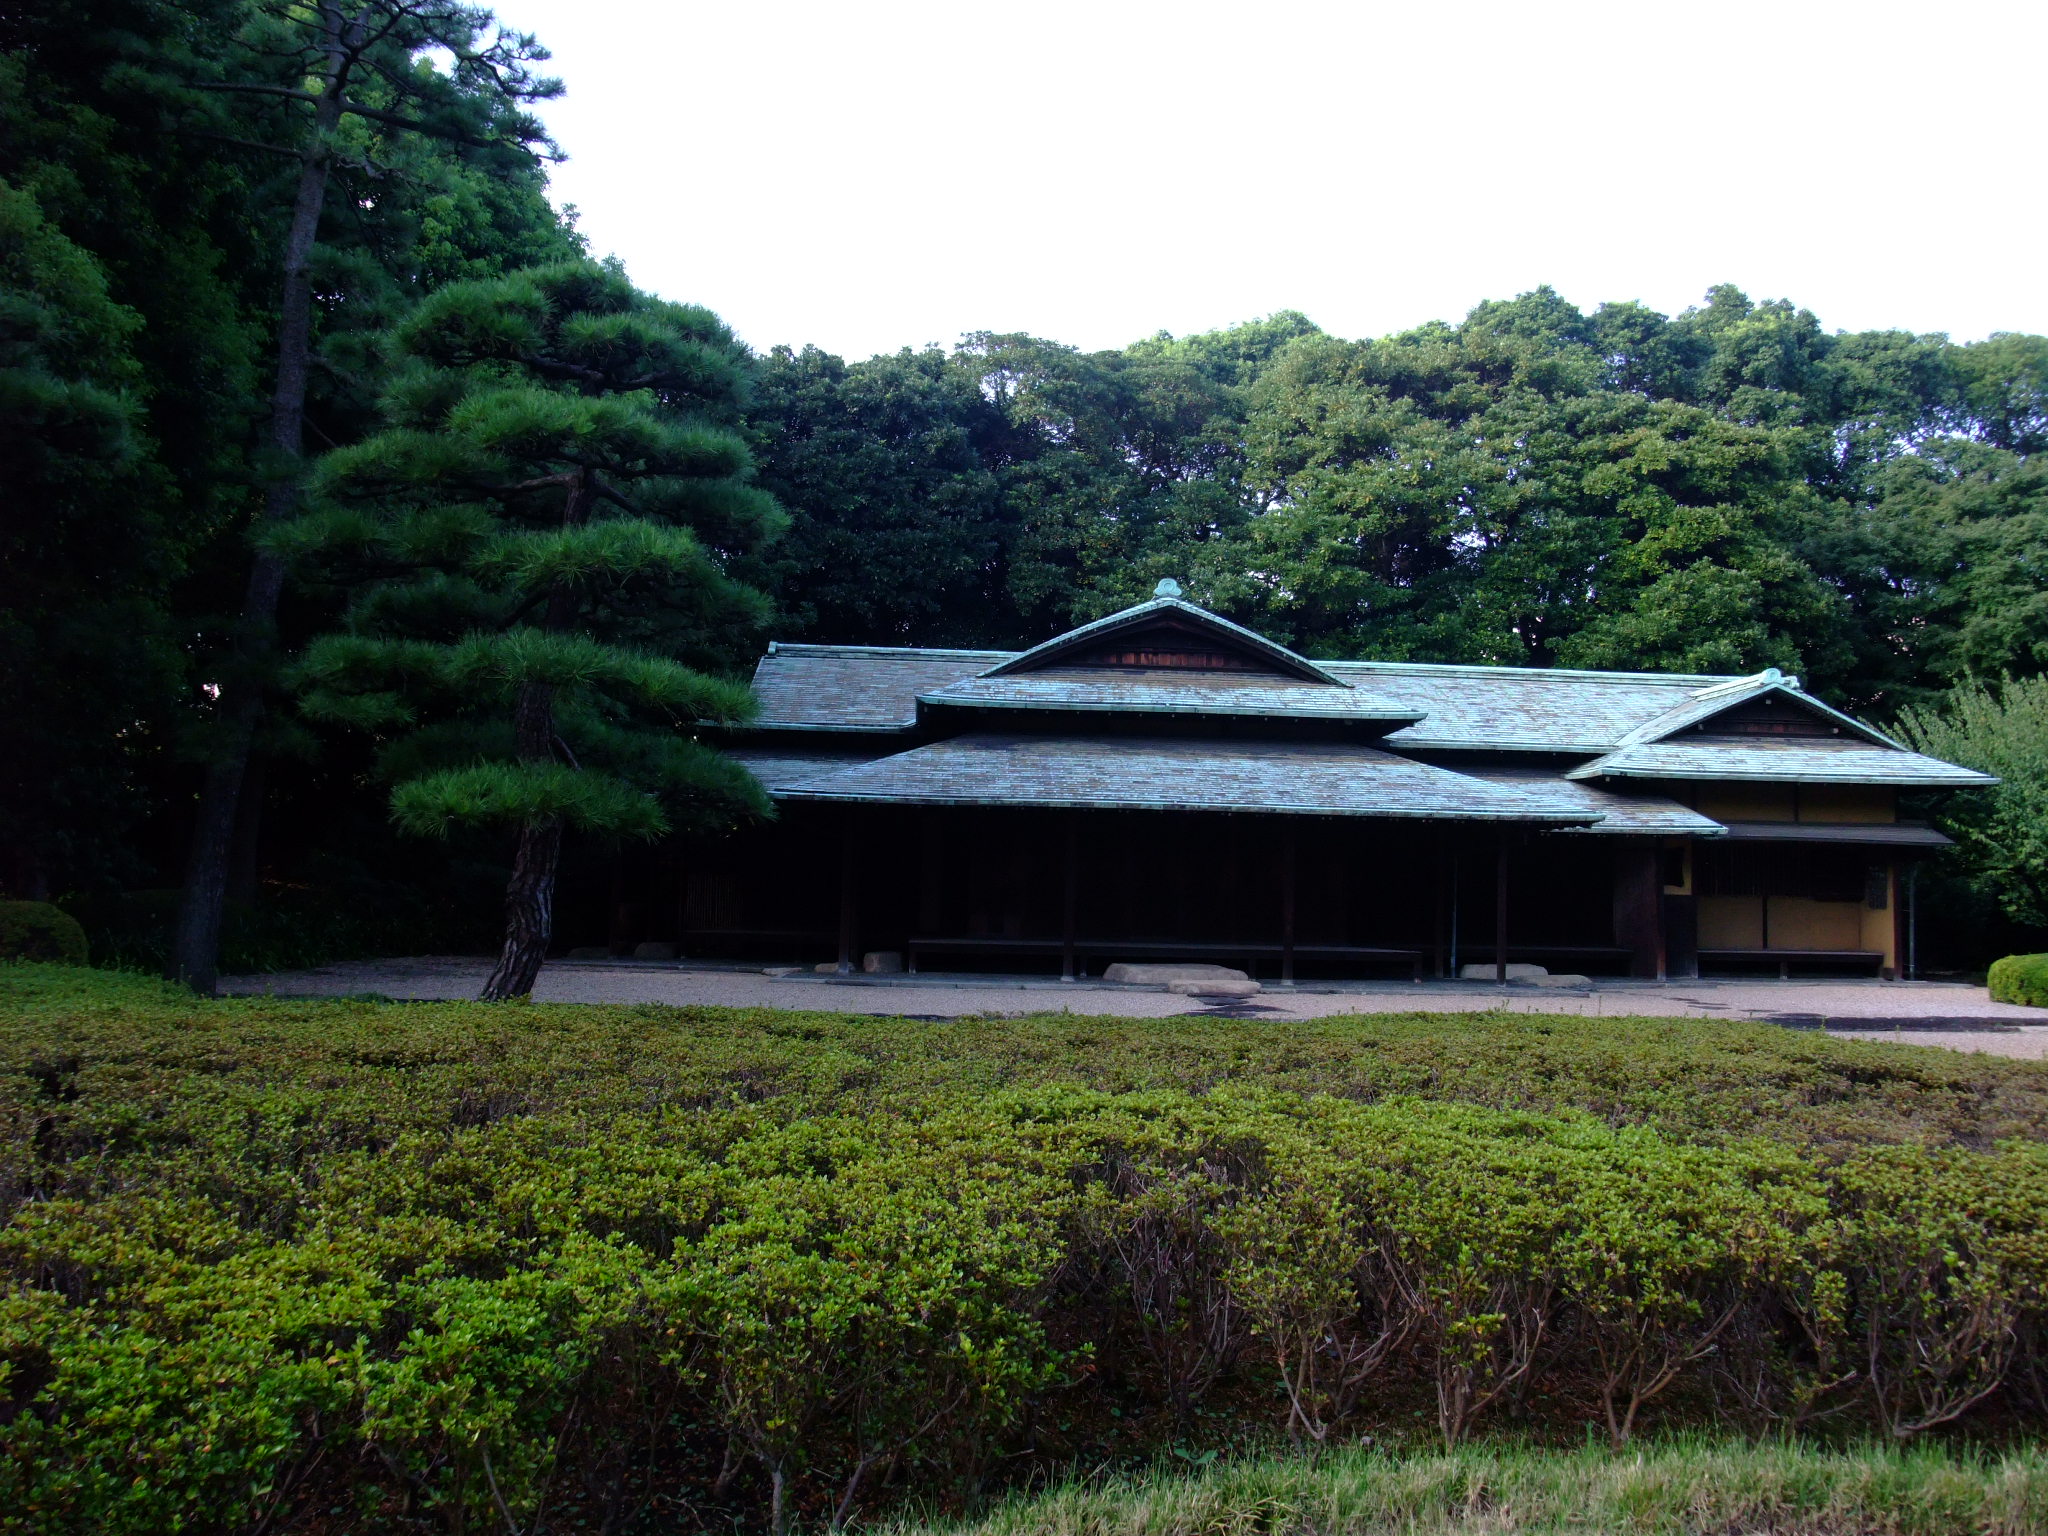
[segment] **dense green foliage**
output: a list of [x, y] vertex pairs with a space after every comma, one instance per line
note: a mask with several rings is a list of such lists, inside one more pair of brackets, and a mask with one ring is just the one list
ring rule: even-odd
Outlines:
[[1437, 1454], [1344, 1447], [1315, 1459], [1291, 1456], [1229, 1461], [1194, 1471], [1170, 1464], [1147, 1475], [1079, 1479], [1044, 1494], [1014, 1497], [984, 1517], [966, 1522], [911, 1522], [883, 1527], [893, 1536], [1182, 1536], [1253, 1529], [1293, 1536], [1671, 1536], [1888, 1536], [2030, 1536], [2048, 1527], [2048, 1467], [2037, 1449], [2016, 1450], [1996, 1457], [1953, 1456], [1929, 1447], [1826, 1449], [1795, 1441], [1759, 1445], [1679, 1437], [1618, 1457], [1591, 1446], [1572, 1451], [1486, 1443]]
[[[2048, 660], [2048, 592], [2038, 560], [2048, 489], [2036, 462], [2048, 409], [2048, 340], [2010, 335], [1966, 346], [1902, 333], [1827, 334], [1812, 313], [1719, 287], [1701, 308], [1670, 318], [1627, 304], [1581, 313], [1548, 290], [1478, 306], [1466, 319], [1374, 341], [1340, 341], [1292, 313], [1231, 330], [1089, 355], [1026, 337], [978, 337], [954, 353], [902, 354], [850, 365], [812, 351], [769, 358], [760, 415], [765, 474], [797, 516], [780, 587], [805, 639], [947, 643], [978, 610], [980, 643], [1030, 641], [1143, 595], [1160, 575], [1178, 576], [1196, 600], [1319, 655], [1735, 671], [1775, 663], [1856, 707], [1887, 713], [1973, 675], [2038, 672]], [[889, 550], [876, 594], [857, 595], [852, 556], [863, 538]], [[941, 509], [959, 536], [948, 544], [929, 531]]]
[[1898, 722], [1903, 738], [1923, 752], [1997, 775], [1999, 785], [1944, 798], [1937, 811], [1941, 826], [1957, 840], [1957, 863], [1980, 893], [1996, 901], [2014, 921], [2037, 926], [2048, 925], [2048, 677], [2014, 678], [2008, 675], [1996, 690], [1977, 680], [1956, 689], [1943, 710], [1911, 709]]
[[2048, 1008], [2048, 954], [2008, 955], [1995, 961], [1989, 969], [1987, 980], [1990, 996], [1996, 1001]]
[[[2048, 671], [2048, 338], [2007, 333], [1969, 344], [1890, 330], [1831, 335], [1810, 311], [1722, 286], [1671, 317], [1621, 302], [1584, 313], [1544, 288], [1389, 338], [1341, 339], [1291, 311], [1223, 331], [1088, 353], [1028, 335], [975, 334], [959, 347], [847, 361], [813, 350], [725, 354], [745, 410], [720, 422], [746, 438], [790, 525], [780, 541], [718, 547], [721, 577], [767, 594], [636, 627], [632, 644], [735, 676], [760, 638], [985, 646], [1030, 643], [1179, 579], [1194, 599], [1316, 655], [1661, 669], [1781, 667], [1880, 723], [1913, 708], [1971, 731], [1984, 688]], [[304, 451], [353, 454], [392, 426], [394, 332], [460, 320], [438, 293], [583, 254], [545, 197], [546, 139], [527, 109], [553, 92], [538, 44], [458, 0], [308, 8], [274, 0], [65, 0], [0, 11], [0, 441], [18, 514], [0, 532], [0, 703], [15, 732], [0, 778], [0, 882], [15, 895], [93, 897], [173, 885], [201, 843], [219, 896], [244, 913], [345, 873], [452, 905], [504, 851], [476, 840], [427, 856], [391, 837], [376, 745], [269, 711], [256, 721], [233, 713], [274, 686], [273, 660], [360, 618], [359, 583], [303, 582], [251, 610], [251, 529], [294, 508], [299, 450], [277, 437], [288, 353], [304, 352]], [[2043, 824], [2008, 795], [1962, 829], [1956, 945], [1990, 919], [2041, 925], [2038, 859], [2012, 831]], [[342, 91], [321, 29], [369, 18], [361, 43]], [[244, 789], [191, 791], [254, 743]], [[284, 295], [310, 295], [309, 335], [297, 345]]]
[[74, 918], [50, 903], [26, 901], [0, 901], [0, 960], [55, 962], [83, 966], [90, 956], [86, 932]]
[[1703, 1422], [1915, 1434], [1947, 1424], [2037, 1425], [2048, 1300], [2048, 1067], [1710, 1022], [1516, 1018], [1362, 1018], [1269, 1030], [1233, 1021], [968, 1020], [947, 1024], [758, 1011], [197, 1000], [104, 972], [0, 971], [0, 1178], [3, 1384], [15, 1411], [0, 1472], [0, 1520], [19, 1530], [249, 1529], [328, 1509], [362, 1530], [530, 1528], [538, 1518], [668, 1528], [679, 1517], [818, 1521], [916, 1494], [948, 1505], [1072, 1460], [1357, 1436], [1454, 1443], [1508, 1421], [1555, 1442]]
[[651, 840], [682, 816], [707, 824], [769, 807], [748, 775], [690, 734], [694, 726], [745, 720], [753, 703], [745, 688], [680, 664], [677, 655], [719, 654], [721, 638], [746, 629], [760, 600], [725, 574], [728, 560], [753, 550], [779, 527], [780, 509], [747, 481], [751, 457], [732, 427], [746, 378], [746, 354], [710, 312], [651, 299], [610, 268], [583, 261], [442, 288], [397, 328], [383, 431], [322, 458], [311, 486], [312, 511], [275, 529], [270, 548], [320, 571], [349, 595], [341, 630], [315, 639], [296, 664], [305, 711], [315, 719], [376, 734], [395, 821], [409, 833], [444, 836], [454, 827], [503, 826], [519, 831], [506, 946], [529, 950], [517, 984], [490, 989], [523, 995], [548, 946], [555, 868], [564, 829]]
[[[0, 450], [9, 466], [10, 512], [0, 546], [0, 700], [14, 723], [0, 785], [0, 882], [24, 895], [148, 885], [180, 873], [195, 764], [208, 756], [217, 684], [237, 680], [226, 654], [249, 572], [248, 529], [280, 468], [261, 424], [274, 386], [284, 237], [299, 190], [309, 9], [264, 0], [69, 0], [0, 11]], [[380, 382], [365, 344], [416, 296], [449, 281], [576, 254], [577, 241], [546, 202], [543, 169], [521, 146], [502, 93], [429, 60], [395, 27], [353, 90], [358, 112], [329, 141], [328, 209], [307, 267], [314, 294], [306, 428], [315, 444], [352, 441], [369, 423]], [[284, 775], [303, 776], [310, 737], [273, 729], [258, 744]], [[423, 27], [455, 14], [488, 33], [488, 14], [443, 4], [416, 8]], [[416, 131], [388, 109], [431, 101], [434, 132]], [[299, 599], [282, 616], [288, 639], [318, 615]], [[254, 896], [254, 846], [237, 885]]]

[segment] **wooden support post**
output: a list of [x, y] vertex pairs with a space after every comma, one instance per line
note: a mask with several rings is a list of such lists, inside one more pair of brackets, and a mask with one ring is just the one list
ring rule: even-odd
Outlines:
[[1434, 840], [1434, 917], [1432, 951], [1433, 975], [1442, 980], [1446, 974], [1447, 942], [1449, 927], [1449, 882], [1447, 870], [1447, 847], [1443, 836], [1439, 831]]
[[844, 976], [852, 973], [855, 942], [855, 861], [856, 849], [853, 817], [848, 813], [843, 824], [841, 851], [838, 954], [836, 968], [837, 974]]
[[1643, 979], [1665, 980], [1666, 966], [1662, 916], [1662, 877], [1659, 847], [1650, 841], [1618, 840], [1614, 856], [1613, 915], [1613, 942], [1630, 950], [1630, 976]]
[[[675, 925], [677, 954], [679, 958], [685, 955], [687, 935], [690, 930], [689, 893], [689, 880], [690, 868], [688, 851], [678, 843], [678, 861], [675, 875], [676, 905]], [[716, 926], [716, 919], [710, 926]]]
[[944, 811], [928, 809], [921, 814], [919, 822], [920, 844], [918, 904], [916, 921], [920, 933], [939, 937], [944, 931], [943, 897], [944, 877]]
[[1079, 875], [1079, 845], [1078, 812], [1067, 812], [1065, 819], [1063, 846], [1063, 872], [1062, 981], [1071, 982], [1077, 979], [1076, 953]]
[[1503, 833], [1499, 842], [1497, 859], [1495, 917], [1495, 961], [1497, 982], [1503, 984], [1507, 981], [1507, 932], [1509, 847], [1507, 834]]
[[1280, 985], [1290, 987], [1294, 985], [1294, 952], [1296, 940], [1297, 866], [1298, 836], [1292, 818], [1288, 818], [1283, 835], [1282, 860], [1281, 944]]
[[631, 945], [626, 934], [623, 866], [624, 852], [622, 846], [614, 849], [610, 863], [609, 921], [607, 931], [607, 949], [612, 956], [617, 957], [627, 954]]
[[[676, 957], [679, 961], [690, 952], [690, 852], [679, 837], [676, 841]], [[714, 914], [708, 928], [717, 928], [720, 919]]]
[[1463, 847], [1455, 847], [1451, 850], [1450, 885], [1450, 922], [1448, 938], [1448, 975], [1455, 979], [1462, 979], [1462, 969], [1460, 961], [1460, 931], [1462, 896], [1461, 891], [1461, 857], [1464, 851]]

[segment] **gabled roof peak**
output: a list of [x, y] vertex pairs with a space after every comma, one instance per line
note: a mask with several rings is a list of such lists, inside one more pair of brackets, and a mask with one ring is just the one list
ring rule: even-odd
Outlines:
[[1617, 746], [1624, 748], [1665, 741], [1687, 730], [1705, 730], [1709, 723], [1750, 702], [1783, 696], [1795, 702], [1797, 707], [1832, 725], [1835, 730], [1876, 745], [1906, 751], [1902, 744], [1869, 724], [1832, 707], [1801, 689], [1800, 680], [1773, 667], [1752, 675], [1731, 679], [1691, 691], [1688, 702], [1645, 722], [1623, 736]]
[[[1247, 670], [1266, 670], [1303, 681], [1348, 690], [1352, 685], [1307, 659], [1255, 632], [1180, 598], [1177, 584], [1168, 579], [1160, 583], [1154, 598], [1083, 625], [1003, 661], [979, 674], [984, 677], [999, 677], [1061, 665], [1109, 665], [1095, 659], [1104, 643], [1123, 633], [1176, 628], [1250, 664]], [[1142, 666], [1145, 662], [1125, 662], [1120, 664]]]
[[1769, 667], [1755, 674], [1733, 678], [1693, 691], [1693, 698], [1703, 700], [1770, 688], [1780, 688], [1796, 693], [1801, 692], [1800, 677], [1785, 674], [1775, 667]]

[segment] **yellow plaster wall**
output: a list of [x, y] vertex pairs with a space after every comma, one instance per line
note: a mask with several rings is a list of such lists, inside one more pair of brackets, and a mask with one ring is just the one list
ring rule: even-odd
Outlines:
[[1702, 814], [1720, 821], [1795, 821], [1795, 785], [1785, 784], [1700, 782], [1697, 787], [1696, 807]]
[[[1896, 965], [1891, 910], [1873, 911], [1860, 902], [1828, 902], [1799, 897], [1778, 896], [1769, 898], [1769, 949], [1863, 950], [1883, 954], [1885, 965]], [[1749, 896], [1720, 896], [1698, 898], [1698, 943], [1702, 949], [1764, 949], [1764, 898]]]
[[1769, 949], [1792, 949], [1852, 950], [1863, 948], [1865, 906], [1862, 902], [1819, 901], [1804, 897], [1776, 896], [1769, 898]]
[[1756, 949], [1762, 946], [1762, 898], [1743, 896], [1702, 896], [1697, 899], [1698, 943], [1701, 949]]
[[1801, 785], [1798, 798], [1799, 820], [1811, 822], [1844, 823], [1891, 823], [1896, 821], [1896, 791], [1890, 787], [1845, 785]]

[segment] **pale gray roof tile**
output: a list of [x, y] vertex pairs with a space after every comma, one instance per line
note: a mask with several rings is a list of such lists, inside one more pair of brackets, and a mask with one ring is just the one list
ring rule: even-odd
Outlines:
[[1458, 769], [1461, 774], [1537, 794], [1546, 801], [1575, 806], [1600, 815], [1602, 819], [1589, 827], [1570, 829], [1591, 834], [1720, 836], [1723, 824], [1667, 797], [1639, 791], [1617, 791], [1567, 779], [1555, 770], [1490, 766]]
[[780, 796], [792, 800], [940, 805], [996, 805], [1099, 809], [1248, 810], [1354, 816], [1568, 823], [1597, 821], [1599, 813], [1531, 789], [1492, 783], [1360, 746], [1314, 742], [1230, 743], [1137, 737], [1060, 737], [975, 734], [928, 745], [794, 786]]
[[1604, 776], [1682, 780], [1732, 780], [1879, 785], [1932, 789], [1984, 786], [1999, 782], [1995, 777], [1904, 750], [1846, 738], [1802, 737], [1775, 738], [1690, 736], [1682, 740], [1665, 740], [1630, 746], [1570, 771], [1569, 778], [1590, 779]]
[[1420, 718], [1418, 710], [1392, 706], [1350, 687], [1308, 682], [1280, 675], [1159, 668], [1072, 667], [967, 679], [919, 696], [922, 702], [941, 706], [1133, 713], [1180, 713], [1407, 722]]

